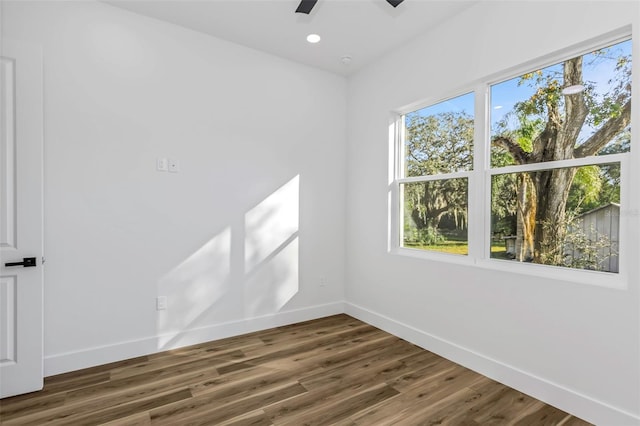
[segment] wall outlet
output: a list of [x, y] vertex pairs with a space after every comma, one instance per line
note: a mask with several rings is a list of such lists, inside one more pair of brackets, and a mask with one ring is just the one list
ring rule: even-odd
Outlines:
[[180, 165], [178, 160], [173, 159], [169, 159], [168, 162], [168, 171], [171, 173], [176, 173], [180, 171]]
[[320, 277], [319, 282], [320, 287], [325, 287], [327, 285], [327, 281], [326, 277]]
[[156, 310], [160, 311], [161, 310], [166, 310], [167, 308], [167, 297], [165, 296], [158, 296], [156, 299]]

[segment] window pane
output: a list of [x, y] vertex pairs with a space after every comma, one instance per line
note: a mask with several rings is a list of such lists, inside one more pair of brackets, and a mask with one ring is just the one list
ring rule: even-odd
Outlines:
[[527, 164], [624, 152], [630, 151], [631, 115], [631, 40], [564, 61], [565, 62], [531, 72], [491, 87], [491, 166], [496, 167], [518, 164]]
[[618, 273], [619, 216], [620, 208], [620, 163], [610, 164], [496, 175], [492, 176], [491, 207], [492, 240], [491, 245], [491, 257], [495, 258]]
[[472, 170], [473, 161], [474, 105], [474, 96], [472, 92], [413, 112], [405, 115], [405, 177], [422, 176]]
[[468, 254], [468, 248], [467, 227], [468, 219], [467, 215], [468, 199], [467, 195], [468, 179], [464, 178], [450, 179], [425, 182], [409, 183], [401, 185], [401, 189], [403, 196], [403, 215], [404, 225], [402, 243], [403, 247], [437, 251], [464, 255]]

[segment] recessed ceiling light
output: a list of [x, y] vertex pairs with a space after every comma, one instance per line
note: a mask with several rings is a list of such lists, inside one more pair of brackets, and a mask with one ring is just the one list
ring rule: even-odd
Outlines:
[[562, 94], [565, 95], [571, 95], [580, 93], [584, 91], [585, 90], [585, 86], [579, 84], [577, 85], [573, 85], [566, 87], [562, 89]]
[[313, 44], [318, 43], [321, 39], [321, 37], [317, 34], [309, 34], [306, 39], [307, 39], [308, 42]]

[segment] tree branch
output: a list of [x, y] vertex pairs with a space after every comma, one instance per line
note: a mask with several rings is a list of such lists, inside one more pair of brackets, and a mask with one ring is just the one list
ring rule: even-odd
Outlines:
[[440, 215], [448, 211], [450, 207], [450, 206], [447, 205], [442, 207], [429, 210], [427, 210], [429, 217], [435, 218]]
[[513, 141], [509, 138], [504, 136], [497, 136], [492, 139], [492, 144], [502, 147], [508, 151], [513, 157], [517, 164], [528, 164], [530, 155], [522, 149], [520, 145]]
[[597, 131], [582, 144], [574, 150], [574, 158], [580, 158], [595, 155], [599, 151], [630, 123], [631, 115], [631, 101], [628, 101], [623, 107], [620, 115], [610, 119]]

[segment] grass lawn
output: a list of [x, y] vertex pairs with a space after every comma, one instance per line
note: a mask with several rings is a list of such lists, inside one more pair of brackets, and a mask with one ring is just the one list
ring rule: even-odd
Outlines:
[[[463, 255], [468, 255], [468, 242], [464, 241], [457, 241], [449, 240], [440, 244], [434, 245], [424, 245], [412, 243], [405, 243], [405, 247], [425, 250], [442, 252]], [[506, 250], [504, 242], [500, 241], [501, 242], [492, 242], [491, 249], [491, 258], [506, 259]]]

